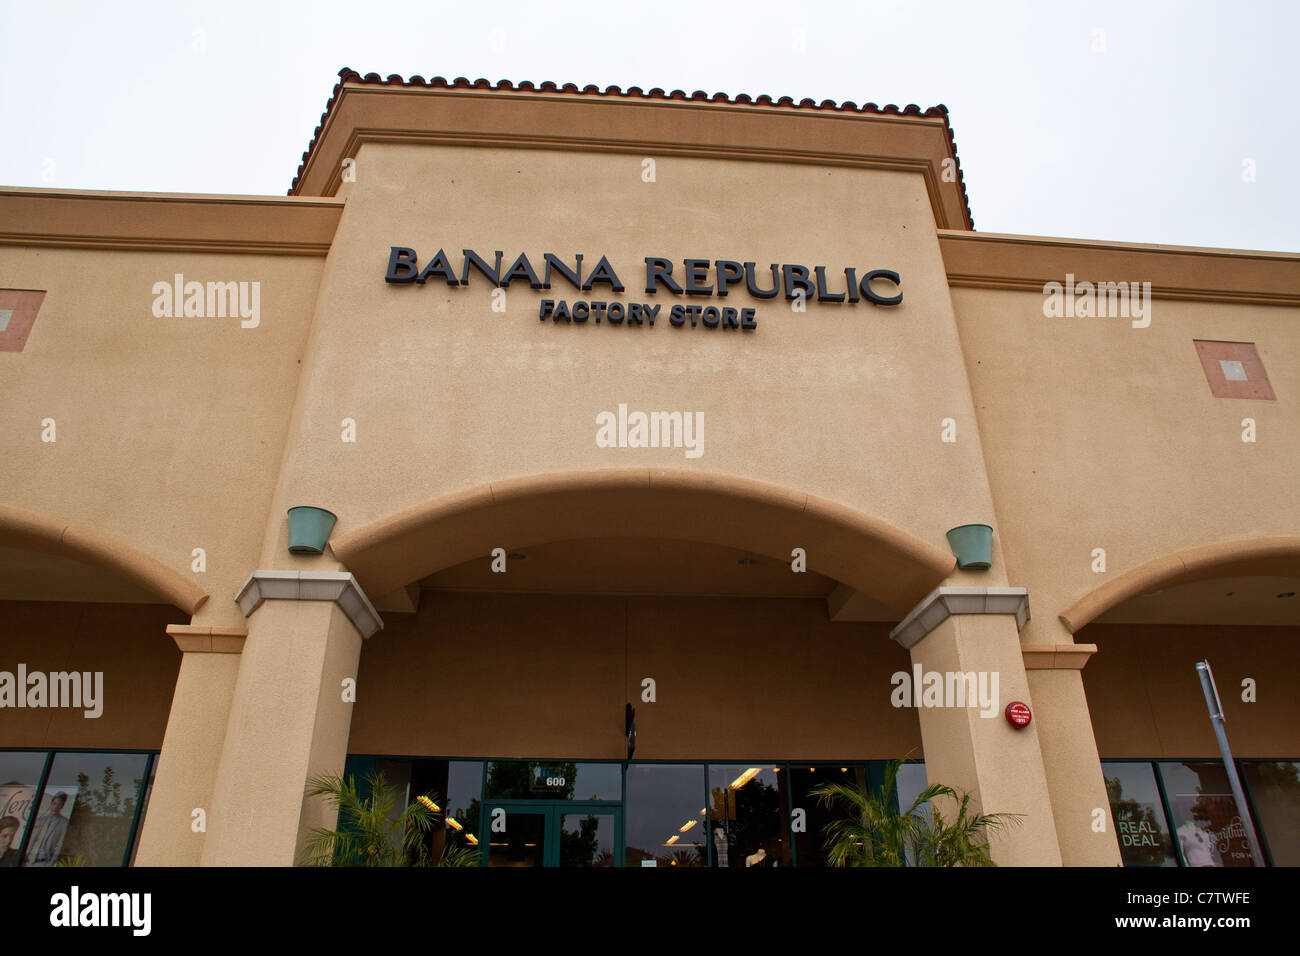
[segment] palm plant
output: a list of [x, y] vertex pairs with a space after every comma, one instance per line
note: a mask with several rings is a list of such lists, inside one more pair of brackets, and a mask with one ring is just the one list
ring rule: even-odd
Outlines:
[[430, 866], [428, 838], [441, 813], [434, 809], [428, 797], [415, 799], [399, 813], [394, 812], [404, 792], [387, 785], [383, 773], [376, 771], [366, 776], [368, 796], [363, 797], [356, 786], [355, 779], [329, 775], [313, 778], [309, 783], [308, 796], [324, 796], [338, 811], [338, 829], [315, 828], [304, 849], [307, 864], [315, 866]]
[[446, 844], [438, 860], [431, 865], [438, 867], [476, 867], [480, 865], [480, 852], [478, 847], [472, 846]]
[[[909, 860], [920, 866], [996, 866], [988, 854], [988, 833], [1019, 823], [1020, 814], [1002, 813], [968, 815], [971, 796], [938, 783], [927, 786], [903, 813], [895, 810], [896, 777], [903, 762], [900, 758], [886, 764], [884, 784], [874, 792], [840, 782], [821, 784], [808, 792], [828, 808], [845, 810], [845, 815], [825, 826], [828, 863], [834, 866], [905, 866]], [[957, 816], [950, 824], [937, 807], [931, 806], [927, 815], [924, 806], [940, 796], [960, 801]]]

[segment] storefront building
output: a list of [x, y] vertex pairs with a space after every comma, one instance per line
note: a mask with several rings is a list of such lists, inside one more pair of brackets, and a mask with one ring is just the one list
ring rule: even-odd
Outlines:
[[308, 784], [322, 774], [384, 772], [388, 782], [447, 802], [438, 844], [474, 847], [484, 865], [823, 866], [826, 813], [807, 792], [828, 779], [879, 784], [886, 760], [907, 757], [898, 788], [905, 804], [930, 781], [969, 791], [984, 811], [1022, 814], [991, 846], [999, 865], [1251, 865], [1195, 666], [1210, 660], [1265, 863], [1300, 863], [1300, 414], [1300, 256], [976, 233], [946, 110], [585, 87], [368, 77], [344, 70], [287, 198], [0, 189], [0, 376], [5, 398], [0, 477], [0, 821], [5, 865], [294, 865], [331, 812]]

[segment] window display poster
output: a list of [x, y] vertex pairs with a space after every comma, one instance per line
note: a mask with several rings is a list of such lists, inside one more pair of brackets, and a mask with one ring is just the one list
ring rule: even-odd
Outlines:
[[[72, 815], [78, 791], [76, 784], [60, 787], [52, 784], [47, 786], [29, 843], [25, 866], [52, 866], [57, 863]], [[0, 834], [3, 838], [0, 848], [0, 865], [10, 865], [17, 852], [30, 815], [36, 787], [14, 783], [0, 785]]]
[[1246, 832], [1231, 793], [1174, 793], [1170, 795], [1171, 809], [1175, 823], [1175, 836], [1186, 864], [1191, 867], [1230, 867], [1254, 865]]

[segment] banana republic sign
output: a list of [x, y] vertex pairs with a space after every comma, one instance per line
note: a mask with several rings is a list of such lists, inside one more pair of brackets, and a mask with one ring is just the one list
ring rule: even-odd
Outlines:
[[[885, 269], [870, 269], [859, 278], [856, 268], [848, 267], [828, 278], [826, 267], [774, 263], [759, 269], [756, 263], [729, 260], [685, 259], [679, 264], [667, 258], [647, 256], [644, 260], [644, 293], [726, 299], [730, 291], [742, 289], [755, 299], [773, 299], [782, 294], [800, 312], [807, 302], [853, 304], [865, 301], [875, 306], [895, 306], [903, 302], [899, 273]], [[442, 248], [421, 268], [415, 248], [392, 246], [384, 281], [389, 283], [422, 285], [432, 278], [456, 287], [469, 285], [472, 269], [491, 287], [505, 289], [518, 280], [534, 290], [550, 290], [556, 277], [577, 291], [588, 293], [608, 290], [608, 295], [623, 295], [626, 286], [603, 254], [594, 266], [584, 269], [584, 256], [578, 253], [570, 261], [548, 252], [543, 254], [540, 272], [523, 252], [503, 270], [503, 253], [497, 250], [491, 263], [470, 249], [463, 250], [459, 272]], [[664, 303], [627, 302], [620, 299], [544, 299], [539, 302], [539, 320], [559, 324], [598, 324], [655, 327]], [[674, 303], [665, 317], [672, 327], [752, 331], [757, 327], [756, 308]]]

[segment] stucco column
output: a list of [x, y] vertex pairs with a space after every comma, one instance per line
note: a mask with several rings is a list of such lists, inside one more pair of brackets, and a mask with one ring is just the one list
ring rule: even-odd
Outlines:
[[[928, 781], [971, 793], [973, 812], [1005, 812], [1022, 814], [1019, 824], [991, 835], [991, 858], [1000, 865], [1062, 865], [1054, 818], [1041, 748], [1036, 715], [1027, 728], [1016, 729], [1003, 716], [1007, 703], [1018, 700], [1034, 707], [1020, 649], [1019, 628], [1027, 617], [1027, 594], [1023, 588], [939, 587], [922, 601], [890, 635], [910, 650], [913, 667], [926, 672], [972, 674], [991, 691], [993, 674], [997, 676], [997, 694], [986, 713], [978, 701], [955, 707], [952, 700], [941, 700], [940, 706], [926, 706], [921, 688], [915, 687]], [[951, 819], [955, 807], [940, 803], [946, 818]]]
[[1022, 646], [1022, 651], [1031, 691], [1038, 705], [1035, 715], [1057, 826], [1058, 841], [1065, 866], [1118, 866], [1122, 863], [1080, 671], [1097, 648], [1095, 644], [1066, 644]]
[[257, 571], [238, 597], [249, 619], [249, 629], [233, 697], [202, 856], [202, 865], [292, 865], [301, 862], [301, 850], [313, 827], [334, 825], [330, 810], [323, 798], [305, 799], [308, 781], [317, 775], [342, 773], [353, 705], [344, 680], [355, 677], [362, 640], [381, 625], [376, 611], [347, 572]]
[[164, 738], [135, 859], [136, 866], [198, 866], [206, 837], [206, 821], [200, 822], [193, 812], [211, 803], [246, 631], [242, 628], [183, 625], [171, 625], [166, 630], [183, 653]]

